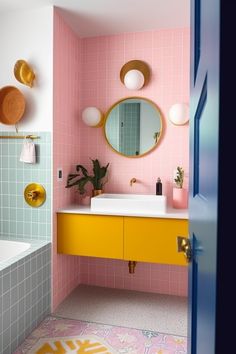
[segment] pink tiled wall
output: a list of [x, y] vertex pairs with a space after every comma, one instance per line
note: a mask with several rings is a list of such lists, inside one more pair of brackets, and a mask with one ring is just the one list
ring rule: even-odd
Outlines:
[[84, 284], [94, 285], [114, 288], [134, 290], [148, 292], [153, 292], [165, 294], [169, 294], [183, 296], [187, 295], [187, 271], [185, 267], [150, 263], [137, 262], [134, 274], [129, 274], [128, 269], [128, 262], [119, 260], [85, 257], [80, 257], [81, 262], [80, 267], [80, 282]]
[[[66, 179], [67, 175], [78, 161], [79, 157], [79, 141], [78, 143], [79, 131], [78, 118], [79, 114], [80, 104], [81, 56], [81, 40], [74, 34], [55, 10], [54, 15], [54, 70], [53, 75], [54, 79], [53, 116], [53, 256], [53, 274], [52, 278], [53, 300], [53, 310], [64, 299], [79, 282], [79, 257], [61, 255], [57, 254], [57, 238], [56, 211], [74, 201], [75, 191], [65, 189]], [[57, 167], [63, 168], [63, 180], [58, 182], [57, 175]]]
[[[168, 121], [168, 111], [172, 104], [182, 102], [189, 103], [189, 55], [190, 51], [189, 42], [190, 32], [188, 28], [182, 29], [159, 30], [135, 33], [126, 33], [119, 35], [82, 39], [82, 46], [81, 110], [88, 106], [96, 106], [104, 112], [115, 102], [124, 97], [133, 96], [139, 96], [146, 97], [154, 101], [159, 107], [163, 115], [163, 123], [164, 129], [162, 138], [156, 149], [149, 154], [141, 158], [135, 159], [123, 157], [111, 150], [105, 140], [102, 129], [89, 128], [80, 121], [80, 163], [90, 168], [89, 158], [98, 158], [102, 164], [110, 163], [109, 172], [109, 180], [105, 187], [105, 192], [139, 193], [154, 194], [156, 180], [159, 175], [163, 183], [163, 193], [167, 195], [169, 205], [172, 204], [173, 171], [179, 164], [186, 170], [185, 187], [188, 187], [189, 149], [189, 126], [175, 126]], [[128, 274], [126, 262], [81, 258], [81, 282], [91, 284], [157, 292], [181, 295], [186, 295], [187, 283], [187, 271], [185, 267], [178, 267], [148, 264], [138, 264], [136, 273], [132, 275]], [[131, 91], [125, 88], [120, 81], [119, 76], [120, 70], [124, 63], [133, 59], [140, 59], [148, 63], [151, 69], [151, 80], [148, 85], [139, 91]], [[138, 182], [130, 187], [129, 180], [135, 176]]]
[[[189, 29], [176, 29], [174, 30], [161, 30], [102, 37], [82, 39], [82, 83], [81, 90], [82, 96], [81, 109], [90, 106], [96, 106], [104, 112], [114, 103], [120, 99], [129, 96], [139, 96], [146, 97], [154, 101], [159, 107], [163, 115], [163, 121], [164, 129], [161, 141], [156, 149], [149, 154], [141, 158], [135, 159], [123, 157], [115, 153], [106, 143], [102, 129], [97, 129], [85, 126], [80, 120], [80, 162], [88, 166], [90, 165], [89, 158], [99, 158], [103, 164], [110, 162], [109, 180], [104, 189], [108, 192], [147, 193], [154, 194], [157, 176], [161, 177], [163, 184], [163, 192], [167, 195], [170, 206], [172, 201], [172, 190], [173, 172], [177, 165], [183, 166], [186, 172], [185, 186], [188, 185], [189, 139], [189, 126], [175, 126], [168, 121], [168, 109], [175, 103], [189, 101]], [[140, 59], [148, 63], [151, 69], [151, 81], [147, 86], [137, 92], [129, 90], [120, 82], [119, 73], [124, 63], [133, 59]], [[139, 181], [131, 188], [128, 181], [135, 176]]]

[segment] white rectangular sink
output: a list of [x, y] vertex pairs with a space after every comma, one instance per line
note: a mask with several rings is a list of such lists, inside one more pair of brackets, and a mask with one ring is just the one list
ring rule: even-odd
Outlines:
[[146, 214], [151, 214], [156, 215], [166, 213], [166, 196], [161, 195], [148, 195], [126, 194], [110, 194], [104, 193], [92, 198], [91, 199], [91, 210], [101, 212], [116, 212], [120, 213], [124, 212]]

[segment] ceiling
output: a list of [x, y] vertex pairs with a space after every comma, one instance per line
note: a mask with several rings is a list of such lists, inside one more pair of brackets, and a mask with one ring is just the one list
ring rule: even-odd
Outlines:
[[116, 34], [125, 32], [142, 31], [163, 28], [168, 28], [189, 27], [190, 23], [190, 0], [0, 0], [0, 13], [5, 12], [39, 8], [45, 6], [54, 5], [58, 8], [65, 20], [80, 37], [85, 37]]

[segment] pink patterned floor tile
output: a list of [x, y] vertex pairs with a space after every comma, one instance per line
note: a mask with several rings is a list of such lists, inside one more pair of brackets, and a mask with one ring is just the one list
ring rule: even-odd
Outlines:
[[13, 354], [50, 354], [55, 353], [59, 354], [70, 353], [90, 354], [88, 353], [113, 354], [183, 354], [187, 353], [187, 342], [186, 337], [170, 335], [146, 330], [139, 330], [131, 328], [106, 325], [54, 317], [47, 317]]

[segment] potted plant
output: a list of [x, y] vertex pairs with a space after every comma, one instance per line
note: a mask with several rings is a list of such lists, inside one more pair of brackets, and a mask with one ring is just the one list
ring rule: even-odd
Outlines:
[[178, 166], [176, 170], [174, 179], [175, 185], [173, 189], [173, 207], [176, 208], [184, 209], [187, 208], [187, 190], [183, 188], [184, 178], [184, 170], [182, 167]]
[[102, 192], [103, 187], [106, 182], [104, 178], [105, 178], [109, 164], [109, 162], [106, 166], [102, 167], [101, 167], [99, 162], [98, 159], [94, 159], [96, 160], [91, 159], [91, 160], [93, 164], [93, 175], [89, 175], [87, 170], [84, 166], [80, 165], [77, 165], [76, 168], [77, 173], [73, 174], [69, 174], [67, 178], [67, 183], [66, 188], [71, 188], [69, 187], [77, 186], [78, 190], [81, 195], [85, 194], [86, 190], [85, 189], [86, 184], [89, 182], [93, 185], [93, 196], [103, 193]]
[[182, 167], [178, 166], [176, 171], [176, 175], [174, 179], [177, 188], [183, 188], [184, 175], [184, 171]]

